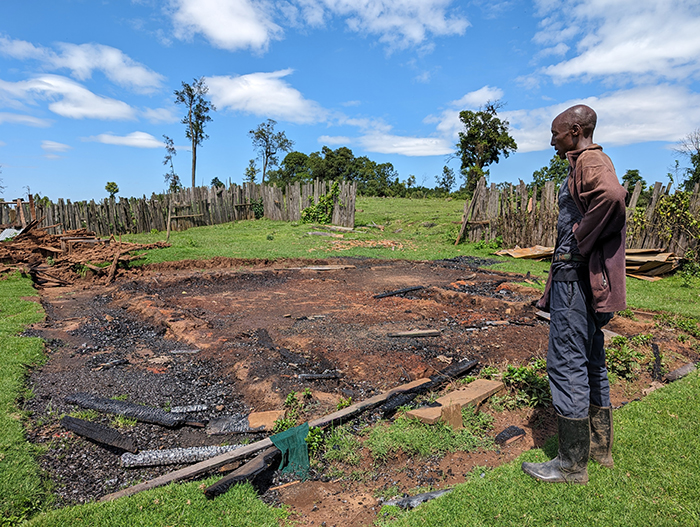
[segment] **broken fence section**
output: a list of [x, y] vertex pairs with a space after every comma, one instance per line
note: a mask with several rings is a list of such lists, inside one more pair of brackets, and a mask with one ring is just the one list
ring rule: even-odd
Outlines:
[[[250, 183], [239, 185], [233, 184], [226, 188], [205, 187], [185, 188], [177, 192], [165, 194], [154, 194], [149, 198], [106, 198], [97, 202], [93, 200], [73, 202], [61, 198], [55, 203], [42, 200], [35, 203], [30, 195], [30, 201], [0, 202], [0, 225], [7, 226], [25, 227], [32, 220], [42, 219], [38, 222], [40, 228], [51, 228], [52, 233], [85, 228], [101, 236], [158, 231], [165, 232], [185, 230], [192, 227], [219, 224], [240, 220], [255, 219], [255, 208], [262, 200], [265, 218], [284, 221], [300, 221], [302, 210], [310, 205], [317, 204], [320, 197], [326, 195], [328, 183], [317, 180], [311, 183], [287, 185], [283, 190], [275, 186]], [[354, 228], [356, 192], [357, 184], [353, 182], [339, 182], [340, 194], [335, 203], [332, 219], [333, 225]]]
[[[465, 202], [461, 228], [455, 244], [465, 240], [473, 242], [494, 240], [500, 236], [505, 247], [531, 247], [535, 245], [551, 246], [555, 245], [558, 206], [554, 182], [546, 182], [543, 187], [530, 188], [521, 180], [518, 185], [509, 184], [500, 189], [494, 182], [489, 187], [482, 178], [477, 184], [473, 197]], [[640, 181], [630, 193], [627, 209], [627, 232], [626, 247], [636, 249], [650, 249], [661, 247], [667, 252], [684, 255], [688, 249], [697, 249], [700, 243], [697, 233], [692, 234], [681, 224], [669, 225], [668, 217], [658, 205], [671, 194], [671, 184], [665, 187], [659, 182], [654, 184], [647, 208], [636, 208], [642, 190]], [[700, 212], [700, 184], [696, 184], [693, 191], [688, 194], [687, 213], [692, 217], [697, 217]]]

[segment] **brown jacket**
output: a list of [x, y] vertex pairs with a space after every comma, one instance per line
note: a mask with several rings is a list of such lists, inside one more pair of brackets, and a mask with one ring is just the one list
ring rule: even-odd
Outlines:
[[[620, 311], [626, 308], [625, 254], [626, 214], [625, 200], [627, 192], [619, 183], [612, 162], [599, 145], [593, 144], [584, 149], [567, 153], [567, 157], [570, 165], [568, 183], [572, 197], [583, 217], [573, 230], [581, 255], [588, 259], [590, 282], [593, 295], [591, 304], [595, 312], [606, 313]], [[548, 308], [551, 272], [544, 294], [537, 307]]]

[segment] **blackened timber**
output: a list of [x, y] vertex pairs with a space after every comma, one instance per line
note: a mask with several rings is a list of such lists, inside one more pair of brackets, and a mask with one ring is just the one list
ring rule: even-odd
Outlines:
[[106, 445], [111, 446], [133, 453], [137, 453], [138, 449], [132, 439], [125, 436], [116, 430], [99, 424], [65, 415], [60, 422], [63, 427], [81, 436]]
[[429, 378], [429, 382], [420, 385], [411, 390], [397, 394], [387, 400], [380, 408], [384, 417], [390, 416], [401, 406], [408, 404], [418, 395], [435, 388], [440, 385], [451, 381], [462, 376], [475, 367], [479, 362], [475, 360], [463, 360], [447, 367]]
[[156, 424], [170, 428], [174, 428], [183, 425], [186, 420], [185, 416], [181, 414], [175, 415], [158, 408], [141, 405], [129, 402], [105, 398], [88, 393], [80, 392], [69, 396], [65, 398], [66, 402], [90, 409], [112, 414], [121, 415], [141, 421]]
[[252, 480], [281, 458], [281, 451], [277, 448], [273, 446], [258, 454], [254, 459], [243, 465], [230, 474], [224, 477], [212, 485], [205, 489], [204, 493], [207, 498], [212, 499], [228, 491], [233, 485]]
[[372, 296], [373, 298], [378, 299], [394, 296], [401, 295], [407, 293], [424, 289], [424, 286], [415, 286], [388, 292], [383, 293]]

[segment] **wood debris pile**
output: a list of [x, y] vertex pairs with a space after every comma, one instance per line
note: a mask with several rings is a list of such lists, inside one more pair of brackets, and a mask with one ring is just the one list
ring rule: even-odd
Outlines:
[[131, 252], [170, 246], [162, 242], [147, 244], [128, 243], [115, 240], [113, 236], [108, 239], [100, 239], [93, 233], [85, 229], [66, 231], [60, 235], [53, 235], [35, 226], [37, 222], [32, 222], [19, 234], [13, 238], [0, 242], [0, 273], [16, 268], [29, 273], [37, 284], [46, 286], [71, 284], [79, 277], [106, 277], [107, 282], [112, 281], [117, 274], [120, 262], [123, 265], [144, 255]]
[[[626, 274], [635, 278], [650, 281], [660, 280], [662, 275], [668, 274], [676, 270], [680, 265], [682, 259], [671, 252], [666, 252], [662, 249], [626, 249]], [[515, 258], [538, 259], [542, 260], [551, 259], [555, 248], [536, 245], [532, 247], [498, 250], [495, 255], [507, 255]]]

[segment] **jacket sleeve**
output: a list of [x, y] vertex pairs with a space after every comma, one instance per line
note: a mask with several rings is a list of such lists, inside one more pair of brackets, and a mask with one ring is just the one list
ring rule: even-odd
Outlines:
[[573, 230], [581, 256], [588, 257], [597, 243], [614, 234], [618, 234], [625, 225], [625, 199], [627, 191], [620, 185], [611, 163], [597, 156], [590, 156], [594, 159], [579, 159], [577, 168], [581, 170], [581, 177], [574, 183], [580, 185], [576, 192], [583, 206], [583, 217]]

